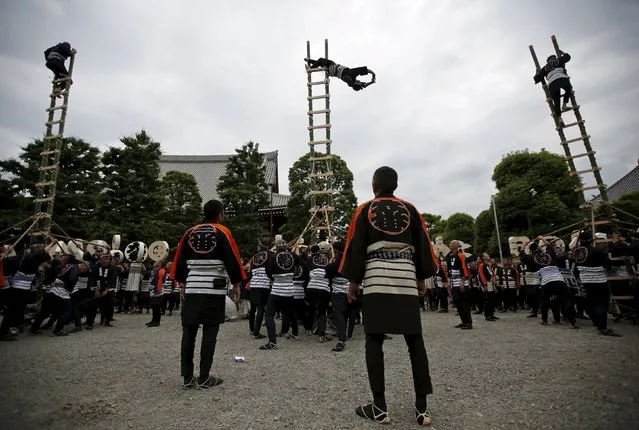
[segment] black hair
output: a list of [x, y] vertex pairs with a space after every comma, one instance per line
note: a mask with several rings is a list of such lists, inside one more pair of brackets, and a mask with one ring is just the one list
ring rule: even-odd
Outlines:
[[340, 254], [343, 254], [345, 247], [345, 243], [341, 241], [337, 241], [332, 243], [333, 249]]
[[315, 244], [310, 247], [310, 252], [313, 254], [318, 253], [320, 251], [320, 247], [316, 244]]
[[538, 244], [533, 242], [529, 246], [530, 251], [533, 252], [537, 251], [539, 248]]
[[220, 214], [224, 214], [224, 206], [222, 202], [218, 200], [213, 199], [208, 201], [203, 208], [203, 212], [204, 220], [211, 222], [216, 222]]
[[392, 168], [387, 166], [382, 166], [375, 171], [373, 177], [373, 184], [377, 186], [377, 192], [392, 192], [396, 190], [398, 185], [398, 175], [396, 171]]

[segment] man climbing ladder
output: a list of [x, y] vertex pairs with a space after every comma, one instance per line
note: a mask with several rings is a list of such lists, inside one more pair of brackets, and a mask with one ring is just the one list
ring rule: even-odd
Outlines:
[[[547, 64], [543, 67], [535, 74], [534, 79], [536, 85], [546, 79], [550, 95], [554, 104], [554, 111], [559, 123], [563, 123], [561, 116], [562, 110], [566, 109], [572, 90], [572, 86], [565, 67], [566, 63], [570, 61], [571, 57], [568, 53], [561, 52], [560, 56], [552, 55], [547, 58]], [[560, 105], [561, 93], [562, 88], [564, 91], [563, 102], [563, 106]]]
[[[359, 91], [376, 82], [376, 77], [374, 72], [365, 66], [354, 68], [349, 68], [334, 62], [325, 58], [319, 58], [317, 61], [306, 57], [305, 60], [311, 68], [328, 68], [329, 76], [337, 77], [349, 85], [354, 91]], [[365, 76], [369, 74], [373, 75], [371, 82], [362, 82], [357, 79], [358, 76]]]
[[[67, 79], [70, 79], [69, 74], [66, 68], [65, 63], [66, 59], [77, 53], [76, 49], [72, 49], [70, 43], [66, 42], [62, 42], [44, 51], [44, 54], [46, 62], [46, 67], [54, 73], [54, 94], [59, 98], [61, 98], [61, 93], [65, 88]], [[69, 82], [71, 85], [72, 81]]]

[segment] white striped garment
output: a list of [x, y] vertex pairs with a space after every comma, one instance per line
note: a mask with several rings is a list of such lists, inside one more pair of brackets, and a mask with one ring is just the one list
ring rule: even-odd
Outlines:
[[452, 287], [455, 288], [459, 288], [463, 285], [462, 284], [464, 278], [461, 275], [461, 271], [457, 269], [451, 269], [450, 272], [450, 278], [452, 283]]
[[347, 67], [337, 64], [333, 64], [335, 65], [330, 65], [328, 69], [329, 75], [329, 76], [333, 76], [338, 78], [341, 79], [342, 77], [343, 72], [346, 68]]
[[305, 299], [304, 280], [299, 280], [301, 281], [294, 280], [293, 285], [294, 283], [294, 293], [293, 295], [294, 299]]
[[140, 286], [139, 291], [145, 292], [149, 291], [149, 287], [150, 279], [142, 279], [140, 283]]
[[34, 274], [25, 274], [19, 271], [11, 278], [11, 287], [16, 289], [27, 290], [31, 290], [31, 287], [36, 275]]
[[283, 297], [294, 297], [294, 290], [293, 273], [285, 273], [283, 274], [274, 274], [273, 277], [274, 279], [272, 285], [271, 291], [271, 295]]
[[582, 284], [607, 284], [607, 279], [605, 269], [600, 266], [596, 267], [580, 266], [576, 266], [579, 273], [579, 278]]
[[434, 278], [436, 288], [437, 287], [443, 287], [443, 280], [441, 276], [435, 276]]
[[540, 284], [540, 277], [538, 272], [526, 272], [525, 275], [525, 281], [527, 286], [536, 286]]
[[79, 277], [73, 289], [72, 294], [84, 289], [88, 288], [88, 277]]
[[127, 277], [123, 277], [119, 278], [119, 283], [118, 290], [122, 290], [122, 291], [126, 290], [126, 286], [128, 282], [128, 275]]
[[[228, 280], [223, 260], [187, 260], [188, 273], [185, 285], [185, 294], [226, 295], [228, 290]], [[222, 279], [226, 282], [224, 288], [213, 286], [216, 279]]]
[[366, 261], [365, 270], [363, 294], [387, 294], [417, 296], [418, 294], [416, 281], [415, 268], [412, 260], [402, 259], [385, 260], [383, 259], [372, 259]]
[[347, 294], [348, 292], [349, 280], [341, 276], [339, 276], [332, 279], [332, 283], [333, 293], [342, 293]]
[[[514, 276], [506, 275], [505, 278], [505, 285], [507, 289], [516, 289], [517, 285], [516, 284], [516, 280]], [[508, 272], [509, 274], [513, 272]]]
[[557, 282], [557, 281], [565, 283], [565, 280], [558, 267], [556, 266], [546, 266], [541, 268], [538, 272], [540, 277], [540, 283], [542, 286], [552, 282]]
[[265, 289], [270, 289], [271, 285], [271, 280], [267, 277], [266, 271], [264, 267], [258, 267], [253, 269], [251, 273], [252, 275], [250, 282], [250, 289], [258, 289], [260, 288]]
[[325, 291], [330, 292], [329, 281], [326, 277], [326, 272], [324, 268], [316, 268], [311, 270], [309, 275], [310, 279], [308, 284], [307, 289], [312, 289], [321, 290]]
[[70, 297], [69, 293], [66, 289], [63, 282], [62, 281], [58, 279], [52, 284], [50, 284], [51, 288], [50, 288], [49, 292], [63, 299], [70, 299]]
[[173, 293], [174, 281], [166, 276], [164, 283], [163, 281], [163, 295], [169, 295]]

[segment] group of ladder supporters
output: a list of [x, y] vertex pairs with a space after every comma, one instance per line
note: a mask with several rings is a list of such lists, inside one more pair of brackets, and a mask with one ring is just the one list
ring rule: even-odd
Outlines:
[[[451, 301], [462, 321], [456, 328], [473, 329], [472, 315], [483, 315], [486, 321], [498, 321], [495, 311], [508, 312], [529, 311], [528, 319], [541, 317], [541, 324], [554, 323], [567, 322], [571, 328], [578, 328], [577, 319], [590, 319], [601, 335], [619, 336], [607, 326], [610, 296], [606, 272], [613, 264], [609, 256], [634, 256], [637, 252], [637, 241], [629, 243], [618, 240], [608, 250], [590, 245], [591, 237], [583, 231], [579, 243], [572, 250], [556, 250], [552, 243], [530, 243], [521, 248], [515, 263], [510, 257], [499, 264], [486, 253], [469, 264], [456, 241], [450, 242], [451, 252], [446, 256], [440, 255], [437, 275], [430, 279], [428, 292], [421, 302], [422, 309], [447, 313]], [[82, 262], [69, 255], [50, 257], [49, 250], [56, 243], [53, 239], [49, 244], [33, 243], [25, 255], [5, 258], [0, 266], [2, 270], [0, 296], [4, 316], [0, 331], [0, 340], [14, 340], [27, 327], [29, 334], [40, 334], [42, 329], [53, 327], [53, 334], [59, 336], [93, 328], [99, 312], [100, 326], [111, 327], [116, 313], [154, 313], [148, 327], [160, 326], [161, 316], [180, 309], [180, 286], [170, 278], [171, 262], [143, 263], [133, 290], [129, 284], [129, 264], [115, 260], [108, 252], [96, 255], [85, 253]], [[242, 283], [242, 298], [251, 302], [248, 318], [250, 335], [258, 339], [269, 337], [261, 349], [270, 350], [278, 347], [278, 338], [297, 340], [301, 329], [324, 343], [338, 337], [332, 351], [341, 352], [353, 335], [354, 327], [361, 323], [361, 299], [351, 303], [347, 299], [348, 281], [339, 274], [339, 263], [344, 246], [342, 242], [323, 242], [309, 247], [290, 261], [271, 264], [278, 248], [287, 246], [280, 240], [272, 251], [260, 243], [254, 257], [244, 261], [249, 280]], [[34, 313], [30, 308], [41, 298], [38, 312]], [[281, 319], [280, 329], [276, 330], [275, 319]], [[267, 336], [260, 332], [265, 323]], [[267, 300], [272, 294], [277, 300]]]

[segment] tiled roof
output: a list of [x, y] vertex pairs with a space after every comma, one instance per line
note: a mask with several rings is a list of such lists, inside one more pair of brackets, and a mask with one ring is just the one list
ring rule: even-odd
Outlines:
[[[219, 199], [217, 187], [221, 176], [225, 174], [227, 162], [233, 155], [161, 155], [159, 163], [161, 176], [172, 170], [189, 173], [194, 176], [204, 203], [212, 199]], [[272, 185], [273, 189], [273, 207], [281, 207], [286, 206], [289, 196], [278, 194], [278, 151], [264, 153], [264, 161], [266, 182]]]
[[[631, 192], [639, 191], [639, 165], [612, 185], [606, 189], [609, 201], [613, 202], [619, 199], [624, 194]], [[600, 195], [597, 195], [591, 200], [595, 202], [600, 200]]]

